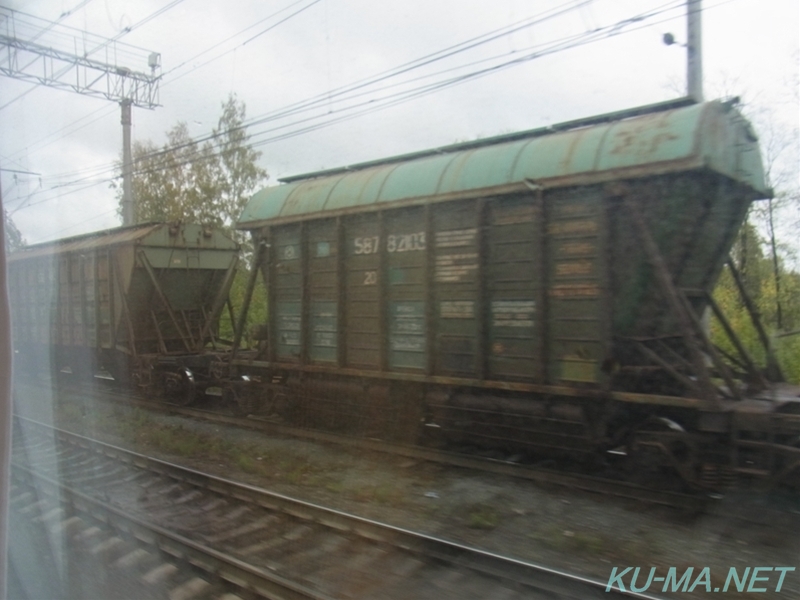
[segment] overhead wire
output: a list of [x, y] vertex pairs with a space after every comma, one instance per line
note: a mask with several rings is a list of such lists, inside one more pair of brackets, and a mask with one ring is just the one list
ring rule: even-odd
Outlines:
[[[172, 73], [180, 69], [191, 62], [213, 50], [239, 36], [243, 33], [255, 27], [290, 8], [308, 0], [296, 0], [296, 1], [281, 9], [261, 19], [255, 23], [249, 25], [245, 28], [198, 53], [189, 58], [162, 74], [162, 77], [166, 77]], [[199, 66], [192, 69], [201, 68]]]
[[[184, 1], [185, 0], [172, 0], [170, 3], [151, 13], [133, 25], [125, 28], [112, 38], [105, 38], [88, 34], [89, 38], [94, 37], [100, 40], [97, 46], [84, 55], [88, 57], [112, 43], [116, 42], [123, 36], [128, 34], [137, 28], [151, 21]], [[55, 22], [45, 20], [21, 11], [11, 10], [16, 20], [17, 14], [24, 16], [22, 24], [26, 24], [25, 18], [29, 18], [34, 22], [41, 20], [47, 23], [46, 27], [35, 35], [32, 39], [38, 39], [45, 32], [53, 27], [66, 16], [88, 4], [92, 0], [84, 0], [75, 7], [61, 14]], [[73, 122], [69, 127], [91, 116], [96, 116], [93, 120], [71, 131], [73, 133], [105, 117], [110, 111], [98, 115], [95, 111]], [[32, 91], [38, 86], [34, 86], [0, 107], [0, 111]], [[121, 47], [134, 49], [149, 52], [144, 49], [123, 43]], [[64, 25], [60, 26], [74, 31], [86, 36], [86, 32]], [[24, 201], [15, 208], [14, 212], [24, 207], [27, 203]], [[69, 67], [65, 67], [56, 77], [60, 76], [67, 71]], [[115, 106], [110, 109], [115, 111]], [[60, 128], [59, 132], [66, 128]]]
[[[487, 75], [492, 72], [546, 55], [561, 51], [617, 35], [624, 29], [626, 33], [641, 29], [641, 27], [625, 28], [653, 16], [674, 10], [683, 6], [683, 1], [675, 0], [662, 5], [650, 13], [644, 13], [628, 19], [624, 19], [610, 26], [569, 37], [558, 41], [561, 46], [543, 51], [535, 52], [526, 56], [517, 57], [506, 62], [471, 73], [404, 92], [398, 92], [405, 95], [395, 99], [391, 97], [380, 99], [386, 102], [392, 101], [392, 105], [403, 101], [472, 79]], [[344, 108], [339, 110], [347, 110], [366, 105], [368, 109], [358, 114], [365, 114], [384, 107], [379, 105], [381, 100], [371, 99], [359, 105]], [[438, 72], [439, 74], [490, 60], [484, 58], [465, 65], [461, 65]], [[316, 118], [322, 118], [327, 115], [319, 115], [274, 128], [283, 128]], [[258, 145], [285, 138], [296, 134], [291, 133], [253, 144]], [[344, 120], [344, 118], [328, 119], [323, 126]], [[251, 139], [273, 130], [250, 133]], [[320, 127], [302, 129], [299, 133], [304, 133]], [[712, 8], [731, 1], [726, 0], [708, 8]], [[589, 36], [586, 40], [578, 41], [581, 36]], [[428, 74], [415, 79], [421, 79], [432, 76]], [[659, 22], [669, 21], [672, 17], [668, 17]], [[262, 123], [269, 119], [262, 119], [256, 121]], [[394, 85], [402, 85], [409, 82], [402, 82]], [[256, 122], [251, 120], [248, 126]]]
[[[27, 40], [29, 42], [34, 42], [64, 19], [94, 0], [82, 0], [78, 5], [61, 13], [57, 19], [51, 22], [32, 37]], [[4, 56], [0, 59], [0, 63], [5, 63], [8, 57]]]
[[[306, 122], [323, 116], [310, 117], [271, 129], [251, 134], [250, 139], [300, 124], [301, 128], [277, 134], [267, 139], [254, 142], [250, 146], [255, 147], [303, 134], [385, 108], [465, 82], [549, 54], [569, 49], [625, 33], [629, 33], [650, 25], [646, 21], [654, 16], [674, 10], [684, 5], [681, 1], [675, 0], [664, 4], [648, 13], [643, 13], [602, 28], [561, 39], [556, 41], [560, 45], [511, 59], [505, 62], [442, 81], [435, 82], [383, 98], [340, 109], [334, 112], [342, 112], [363, 107], [361, 111], [351, 113], [328, 119], [324, 122], [301, 126]], [[136, 172], [142, 174], [185, 165], [197, 159], [190, 158], [179, 163], [169, 163], [155, 168]], [[102, 183], [110, 183], [119, 177], [115, 176], [90, 183], [85, 187], [67, 192], [61, 195], [72, 194]], [[703, 10], [710, 10], [734, 0], [724, 0], [711, 6], [704, 7]], [[77, 185], [87, 180], [81, 179], [64, 185]], [[674, 17], [664, 17], [658, 23], [670, 20]], [[51, 199], [44, 199], [27, 206], [32, 206]], [[464, 69], [464, 65], [444, 70]], [[489, 59], [482, 59], [468, 64], [472, 65]], [[162, 153], [171, 149], [167, 148]]]
[[[126, 35], [183, 2], [185, 0], [172, 0], [169, 4], [157, 10], [133, 25], [127, 27], [111, 38], [103, 38], [100, 36], [92, 36], [100, 39], [96, 46], [91, 50], [84, 52], [83, 57], [87, 58], [101, 50], [116, 42], [122, 37]], [[31, 88], [20, 94], [11, 100], [0, 106], [0, 111], [26, 96], [40, 85], [35, 83]], [[51, 77], [57, 79], [69, 71], [73, 65], [69, 65], [62, 68], [59, 72]], [[127, 44], [119, 46], [123, 49], [129, 48], [138, 50], [149, 55], [149, 51]], [[19, 11], [12, 11], [36, 19], [40, 18]], [[38, 58], [30, 62], [20, 70], [23, 70], [38, 60]], [[69, 28], [84, 35], [87, 33], [70, 27]], [[115, 55], [118, 50], [116, 44], [114, 50]]]
[[[161, 76], [162, 80], [171, 73], [175, 72], [185, 65], [247, 31], [259, 25], [265, 21], [307, 0], [298, 0], [285, 7], [269, 15], [250, 25], [244, 29], [213, 45], [176, 66], [165, 72]], [[94, 111], [85, 116], [38, 140], [24, 150], [28, 151], [32, 148], [38, 148], [42, 142], [48, 140], [58, 133], [85, 119], [98, 113]], [[61, 136], [41, 147], [46, 147], [56, 142], [66, 136]], [[116, 109], [112, 107], [111, 110], [104, 111], [95, 121]], [[195, 70], [205, 65], [199, 65], [192, 70]], [[84, 128], [82, 127], [68, 133], [73, 133], [78, 130]], [[162, 82], [162, 86], [170, 82]], [[10, 155], [15, 156], [22, 151]], [[88, 2], [92, 0], [84, 0]]]
[[[519, 64], [554, 53], [592, 43], [619, 34], [615, 30], [619, 24], [615, 24], [614, 29], [604, 28], [578, 35], [568, 39], [561, 40], [553, 47], [541, 49], [523, 56], [516, 57], [506, 62], [461, 75], [453, 76], [452, 78], [427, 84], [380, 99], [375, 99], [342, 109], [342, 112], [363, 107], [365, 109], [351, 115], [347, 114], [333, 119], [328, 119], [323, 123], [307, 126], [300, 129], [276, 135], [265, 140], [253, 142], [250, 146], [257, 147], [306, 133], [385, 108], [438, 91], [443, 88], [464, 83]], [[310, 117], [268, 130], [251, 134], [250, 139], [288, 127], [297, 125], [322, 117], [319, 115]]]
[[[355, 90], [379, 83], [388, 79], [469, 50], [532, 26], [540, 24], [568, 12], [590, 4], [592, 0], [578, 0], [570, 4], [557, 7], [468, 39], [456, 44], [418, 58], [378, 74], [338, 88], [259, 117], [253, 117], [241, 126], [248, 127], [290, 115], [304, 108], [312, 108], [321, 101], [327, 101]], [[306, 0], [299, 0], [275, 12], [198, 54], [163, 74], [162, 78], [167, 76], [192, 60], [223, 44], [269, 19], [299, 4]], [[209, 60], [178, 76], [181, 77], [202, 67], [251, 41], [310, 7], [320, 0], [316, 0], [276, 23], [271, 25], [232, 49]], [[59, 177], [76, 176], [82, 173], [87, 177], [91, 177], [90, 173], [100, 174], [116, 165], [89, 167], [88, 169], [61, 175]], [[204, 141], [215, 137], [213, 133], [194, 141]], [[172, 79], [162, 83], [162, 87], [176, 80]], [[181, 147], [172, 147], [170, 151]]]
[[[383, 109], [464, 81], [488, 74], [496, 70], [559, 51], [594, 41], [590, 39], [580, 42], [580, 38], [589, 35], [596, 37], [600, 34], [604, 37], [616, 36], [625, 25], [643, 20], [644, 16], [639, 16], [616, 23], [601, 30], [576, 35], [557, 41], [561, 45], [507, 61], [505, 64], [497, 65], [468, 74], [455, 77], [444, 81], [436, 82], [381, 99], [381, 102], [374, 100], [341, 109], [338, 112], [356, 109], [360, 106], [367, 106], [363, 110], [333, 118], [329, 118], [324, 122], [304, 126], [296, 130], [277, 134], [265, 140], [250, 143], [253, 148], [277, 141], [300, 135], [372, 112]], [[198, 160], [197, 157], [190, 157], [180, 162], [172, 162], [152, 168], [136, 171], [139, 175], [182, 166]], [[251, 134], [250, 139], [275, 131], [299, 125], [320, 117], [316, 116], [303, 119], [268, 130]], [[671, 3], [666, 4], [658, 13], [672, 8]], [[110, 182], [119, 177], [113, 177], [106, 180], [101, 180], [96, 183]], [[64, 185], [76, 185], [82, 183], [84, 179]], [[199, 145], [194, 140], [193, 145]], [[581, 43], [574, 43], [575, 39]]]
[[[297, 132], [287, 132], [252, 144], [259, 146], [309, 132], [324, 126], [353, 118], [348, 116], [331, 118], [331, 114], [344, 111], [353, 111], [363, 106], [368, 107], [356, 116], [394, 105], [464, 81], [486, 75], [494, 71], [571, 47], [567, 44], [584, 37], [612, 36], [622, 28], [636, 22], [683, 6], [682, 0], [672, 0], [650, 11], [596, 30], [573, 35], [556, 41], [561, 46], [524, 57], [517, 57], [505, 63], [469, 74], [407, 90], [384, 98], [373, 98], [359, 104], [337, 109], [322, 115], [317, 115], [297, 120], [269, 129], [250, 133], [249, 138], [254, 139], [273, 132], [299, 125], [304, 126]], [[334, 98], [335, 104], [376, 93], [370, 90], [364, 91], [343, 98], [339, 97], [349, 92], [360, 90], [372, 82], [382, 82], [394, 75], [408, 72], [417, 66], [432, 64], [435, 57], [450, 57], [460, 48], [474, 48], [481, 39], [497, 39], [499, 31], [510, 30], [507, 26], [411, 61], [373, 77], [338, 89], [329, 95], [324, 93], [265, 115], [249, 119], [238, 128], [242, 129], [271, 122], [307, 111]], [[481, 59], [382, 87], [378, 92], [411, 83], [507, 56], [503, 54]], [[216, 138], [214, 133], [184, 143], [166, 147], [138, 158], [142, 160], [150, 160], [190, 146], [200, 147], [201, 143]], [[567, 10], [574, 10], [588, 2], [584, 1], [575, 3], [552, 14], [545, 13], [538, 21], [548, 20]], [[302, 124], [319, 119], [325, 119], [325, 125], [306, 126]], [[101, 173], [96, 173], [69, 184], [77, 184]], [[163, 168], [172, 168], [181, 165], [168, 162]], [[187, 157], [184, 164], [189, 162], [194, 157]]]
[[[100, 111], [93, 111], [39, 140], [32, 145], [26, 147], [23, 151], [30, 152], [31, 148], [36, 148], [42, 142], [88, 118], [94, 116], [95, 118], [81, 126], [70, 130], [66, 135], [74, 133], [99, 120], [117, 109], [113, 105]], [[151, 21], [179, 4], [185, 0], [174, 0], [168, 4], [150, 14], [135, 24], [124, 29], [115, 37], [116, 39]], [[88, 4], [91, 0], [84, 0], [73, 8], [61, 14], [56, 22], [51, 22], [43, 31], [47, 30], [64, 18]], [[33, 86], [0, 108], [1, 110], [32, 91], [38, 86]], [[36, 19], [40, 18], [20, 12], [20, 14]], [[23, 150], [13, 153], [9, 156], [17, 156]], [[71, 28], [82, 34], [87, 33], [82, 30]], [[62, 136], [56, 139], [61, 139], [66, 136]], [[133, 48], [137, 47], [124, 44]], [[38, 34], [34, 39], [39, 38]], [[98, 50], [99, 46], [93, 52]], [[142, 49], [143, 52], [148, 52]]]
[[47, 243], [45, 242], [56, 240], [65, 232], [80, 226], [85, 225], [85, 223], [93, 221], [117, 212], [117, 207], [84, 220], [78, 223], [76, 223], [51, 233], [50, 239], [42, 240], [36, 243]]
[[[579, 0], [566, 7], [562, 7], [520, 21], [511, 25], [496, 29], [418, 58], [356, 82], [335, 88], [290, 105], [256, 117], [252, 117], [242, 124], [242, 128], [254, 126], [291, 114], [300, 110], [327, 103], [334, 98], [365, 87], [376, 84], [391, 78], [447, 58], [531, 26], [545, 22], [550, 19], [575, 9], [592, 0]], [[216, 135], [212, 133], [197, 139], [203, 141], [213, 139]]]
[[[495, 29], [417, 58], [377, 74], [317, 95], [263, 115], [252, 117], [241, 125], [240, 129], [250, 127], [295, 114], [304, 110], [309, 110], [322, 103], [327, 103], [344, 95], [434, 63], [475, 48], [526, 28], [543, 23], [556, 17], [589, 4], [592, 0], [578, 0], [568, 5], [558, 7]], [[177, 150], [194, 143], [215, 139], [216, 135], [213, 132], [182, 145], [174, 145], [147, 155], [153, 157]], [[63, 176], [76, 176], [82, 172], [71, 172]], [[104, 170], [116, 167], [109, 164]]]
[[[298, 0], [279, 10], [274, 12], [262, 19], [220, 42], [189, 59], [164, 74], [161, 75], [162, 79], [166, 75], [175, 71], [191, 61], [221, 45], [233, 38], [238, 36], [242, 33], [248, 31], [266, 21], [307, 0]], [[244, 45], [245, 44], [295, 16], [320, 1], [321, 0], [314, 0], [314, 1], [291, 14], [277, 23], [271, 25], [250, 38], [235, 48], [233, 50]], [[133, 27], [137, 27], [147, 21], [175, 5], [182, 0], [177, 0], [153, 14], [145, 20], [139, 22]], [[113, 109], [104, 111], [104, 113], [97, 116], [93, 121], [70, 132], [73, 133], [109, 114]], [[223, 55], [220, 55], [201, 65], [198, 65], [190, 71], [179, 76], [180, 77], [193, 71], [221, 57]], [[100, 168], [100, 172], [106, 171], [109, 167], [105, 165], [104, 166], [98, 167], [90, 167], [88, 171], [96, 171]], [[70, 126], [90, 116], [98, 114], [93, 112], [77, 120], [68, 126]], [[38, 141], [41, 142], [47, 140], [54, 135], [50, 134]], [[48, 142], [45, 147], [64, 137], [63, 135], [52, 142]], [[26, 94], [35, 88], [31, 88]], [[81, 170], [81, 172], [88, 172], [85, 170]], [[163, 82], [161, 86], [165, 85]], [[12, 101], [12, 102], [19, 98], [19, 97]], [[62, 128], [60, 131], [66, 128]]]

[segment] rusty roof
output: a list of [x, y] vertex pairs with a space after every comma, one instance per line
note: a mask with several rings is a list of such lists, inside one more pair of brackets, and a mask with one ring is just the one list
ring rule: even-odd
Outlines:
[[409, 158], [388, 159], [353, 170], [338, 170], [263, 189], [251, 198], [239, 220], [237, 228], [252, 229], [268, 223], [299, 220], [333, 212], [369, 210], [391, 203], [399, 205], [437, 199], [498, 192], [524, 186], [527, 181], [548, 187], [589, 184], [617, 179], [642, 177], [695, 169], [707, 169], [724, 175], [745, 185], [754, 198], [768, 196], [756, 137], [749, 124], [731, 104], [716, 101], [649, 112], [618, 113], [618, 118], [563, 131], [506, 136], [495, 143], [491, 141], [467, 148], [424, 152]]

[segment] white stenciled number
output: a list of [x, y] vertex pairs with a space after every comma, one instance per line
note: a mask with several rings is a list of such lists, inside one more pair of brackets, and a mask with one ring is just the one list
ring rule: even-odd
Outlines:
[[379, 236], [373, 236], [371, 237], [358, 237], [354, 239], [354, 252], [356, 255], [377, 253], [379, 248]]
[[409, 234], [391, 235], [387, 237], [387, 250], [389, 253], [415, 251], [421, 251], [426, 249], [424, 232], [418, 232]]
[[363, 285], [377, 285], [377, 271], [367, 271], [363, 274], [365, 275]]

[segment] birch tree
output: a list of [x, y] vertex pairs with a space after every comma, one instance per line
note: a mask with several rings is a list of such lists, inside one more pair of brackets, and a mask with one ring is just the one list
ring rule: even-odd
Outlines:
[[[183, 220], [227, 228], [231, 231], [249, 196], [267, 180], [267, 172], [257, 164], [261, 154], [250, 146], [245, 124], [246, 114], [245, 104], [232, 95], [222, 105], [222, 112], [217, 125], [207, 140], [197, 141], [193, 139], [185, 122], [178, 122], [167, 134], [167, 142], [160, 148], [151, 141], [136, 142], [133, 147], [133, 178], [132, 185], [136, 222]], [[121, 211], [121, 189], [119, 195]]]

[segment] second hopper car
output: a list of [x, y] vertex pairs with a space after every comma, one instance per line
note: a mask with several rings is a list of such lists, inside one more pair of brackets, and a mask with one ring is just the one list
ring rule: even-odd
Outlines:
[[239, 246], [217, 229], [178, 222], [140, 225], [104, 231], [26, 247], [8, 257], [14, 345], [17, 366], [28, 372], [70, 372], [83, 378], [106, 372], [116, 380], [158, 392], [177, 402], [187, 403], [219, 373], [211, 373], [223, 354], [212, 352], [218, 325], [239, 258]]
[[684, 100], [293, 178], [253, 196], [237, 226], [252, 233], [257, 253], [250, 291], [259, 272], [266, 283], [269, 306], [268, 340], [256, 356], [239, 355], [233, 362], [234, 374], [256, 380], [251, 391], [270, 413], [297, 423], [417, 442], [431, 437], [488, 447], [504, 447], [594, 460], [619, 447], [635, 462], [670, 468], [691, 484], [712, 486], [740, 476], [788, 479], [800, 471], [798, 389], [771, 384], [742, 348], [734, 368], [720, 357], [699, 321], [705, 309], [716, 309], [711, 294], [751, 202], [768, 196], [756, 137], [749, 124], [731, 103]]

